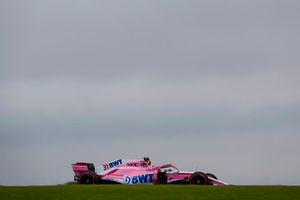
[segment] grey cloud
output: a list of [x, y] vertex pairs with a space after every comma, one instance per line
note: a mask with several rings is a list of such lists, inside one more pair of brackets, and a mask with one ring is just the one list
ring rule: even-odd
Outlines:
[[1, 161], [0, 184], [56, 184], [71, 180], [73, 175], [69, 164], [79, 159], [99, 163], [119, 157], [134, 158], [150, 155], [154, 163], [174, 163], [182, 169], [212, 171], [232, 184], [299, 184], [298, 170], [300, 163], [295, 159], [300, 152], [297, 142], [299, 138], [299, 63], [300, 30], [299, 1], [107, 1], [0, 1], [0, 157]]
[[[24, 6], [14, 7], [13, 11], [6, 14], [13, 19], [8, 23], [2, 19], [7, 32], [4, 32], [7, 55], [3, 60], [2, 77], [26, 77], [45, 78], [61, 76], [93, 78], [93, 79], [118, 78], [137, 74], [179, 78], [198, 77], [204, 75], [241, 73], [282, 64], [295, 64], [299, 61], [296, 53], [299, 49], [297, 36], [300, 30], [297, 18], [297, 6], [294, 2], [286, 3], [274, 2], [270, 3], [250, 3], [191, 2], [186, 3], [180, 2], [167, 3], [163, 2], [103, 3], [89, 1], [85, 3], [64, 1], [43, 3], [34, 1], [26, 1]], [[286, 13], [280, 16], [280, 11]]]

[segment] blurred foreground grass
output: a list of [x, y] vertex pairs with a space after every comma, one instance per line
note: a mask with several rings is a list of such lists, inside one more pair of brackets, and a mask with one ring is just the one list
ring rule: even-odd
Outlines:
[[60, 186], [0, 186], [0, 200], [10, 200], [19, 199], [34, 200], [41, 199], [46, 200], [50, 199], [73, 200], [78, 200], [123, 199], [139, 200], [156, 199], [180, 199], [184, 200], [195, 199], [202, 199], [209, 200], [207, 199], [227, 200], [260, 199], [267, 200], [300, 199], [300, 186], [205, 186], [183, 185], [64, 185]]

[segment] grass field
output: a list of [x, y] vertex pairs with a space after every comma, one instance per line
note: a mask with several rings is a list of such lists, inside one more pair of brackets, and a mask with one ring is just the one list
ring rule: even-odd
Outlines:
[[29, 186], [19, 187], [4, 186], [0, 187], [0, 200], [7, 200], [21, 199], [32, 200], [41, 199], [46, 200], [50, 199], [65, 200], [77, 200], [123, 199], [141, 200], [154, 199], [180, 199], [184, 200], [195, 199], [205, 199], [228, 200], [259, 199], [268, 200], [300, 199], [300, 186], [204, 186], [182, 185], [66, 185], [62, 186]]

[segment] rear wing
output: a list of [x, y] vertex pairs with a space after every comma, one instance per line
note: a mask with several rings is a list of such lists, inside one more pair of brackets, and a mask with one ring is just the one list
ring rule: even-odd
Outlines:
[[72, 168], [75, 174], [75, 175], [79, 176], [82, 172], [90, 171], [91, 172], [95, 172], [95, 167], [93, 163], [77, 162], [74, 164], [72, 164]]

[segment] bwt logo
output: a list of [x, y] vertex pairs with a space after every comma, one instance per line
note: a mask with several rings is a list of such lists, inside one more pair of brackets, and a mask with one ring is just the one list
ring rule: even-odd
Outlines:
[[133, 183], [131, 184], [146, 183], [152, 183], [153, 181], [153, 174], [144, 174], [140, 175], [134, 176], [132, 178], [128, 176], [125, 177], [124, 180], [125, 183], [128, 184]]
[[116, 160], [111, 162], [107, 164], [103, 164], [104, 171], [105, 170], [106, 170], [110, 168], [116, 167], [122, 164], [122, 159], [118, 159], [120, 160]]

